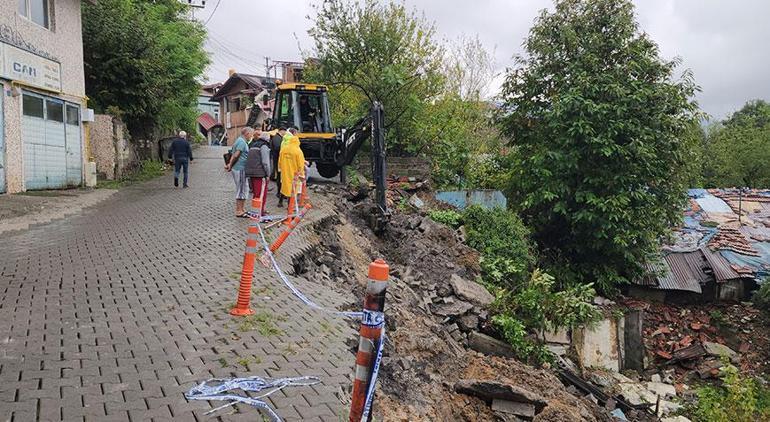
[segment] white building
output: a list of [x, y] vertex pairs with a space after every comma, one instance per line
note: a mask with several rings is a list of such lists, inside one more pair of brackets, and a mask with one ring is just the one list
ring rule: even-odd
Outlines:
[[0, 0], [0, 86], [3, 90], [0, 98], [0, 191], [13, 193], [27, 190], [57, 188], [82, 185], [84, 177], [84, 160], [86, 155], [82, 119], [86, 104], [84, 76], [80, 0]]

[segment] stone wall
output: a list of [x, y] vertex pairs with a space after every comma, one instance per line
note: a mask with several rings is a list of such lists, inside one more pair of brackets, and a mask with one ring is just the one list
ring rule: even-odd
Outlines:
[[91, 123], [90, 136], [91, 153], [95, 161], [99, 178], [110, 180], [120, 179], [128, 174], [130, 170], [138, 166], [138, 159], [136, 149], [131, 142], [124, 123], [111, 115], [99, 114], [95, 116], [95, 121]]
[[[395, 157], [387, 156], [387, 176], [410, 177], [414, 177], [421, 181], [426, 180], [430, 178], [431, 169], [429, 160], [422, 157]], [[370, 152], [362, 150], [358, 153], [353, 165], [358, 172], [369, 178], [371, 177], [371, 163]]]

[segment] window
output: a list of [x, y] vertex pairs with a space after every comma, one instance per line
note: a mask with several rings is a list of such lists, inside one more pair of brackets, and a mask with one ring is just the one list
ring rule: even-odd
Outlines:
[[288, 128], [294, 125], [294, 119], [292, 107], [292, 98], [291, 93], [287, 92], [279, 93], [279, 108], [278, 121], [275, 123], [279, 126], [282, 126]]
[[46, 114], [47, 120], [60, 122], [64, 122], [63, 113], [63, 104], [58, 102], [51, 101], [47, 99], [46, 104], [47, 113]]
[[18, 10], [19, 14], [40, 25], [46, 28], [50, 28], [49, 23], [49, 0], [18, 0]]
[[75, 106], [67, 104], [66, 109], [66, 121], [68, 125], [79, 125], [79, 108]]
[[27, 95], [23, 95], [23, 114], [26, 116], [30, 116], [34, 117], [43, 118], [44, 114], [43, 109], [43, 99], [38, 97]]

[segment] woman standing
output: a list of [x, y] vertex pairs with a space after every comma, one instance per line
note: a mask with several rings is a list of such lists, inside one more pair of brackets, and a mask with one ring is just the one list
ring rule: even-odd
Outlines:
[[248, 218], [249, 216], [245, 211], [245, 202], [248, 192], [248, 184], [245, 172], [245, 166], [248, 156], [248, 143], [253, 136], [253, 129], [247, 127], [241, 130], [241, 136], [235, 142], [231, 150], [231, 156], [229, 161], [225, 166], [225, 170], [232, 173], [236, 188], [236, 198], [235, 213], [236, 217]]

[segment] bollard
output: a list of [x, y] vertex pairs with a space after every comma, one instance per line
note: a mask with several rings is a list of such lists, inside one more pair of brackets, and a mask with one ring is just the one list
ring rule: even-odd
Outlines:
[[300, 191], [301, 189], [299, 204], [300, 207], [303, 207], [309, 203], [309, 200], [307, 192], [307, 180], [306, 178], [302, 180]]
[[282, 245], [286, 240], [291, 233], [308, 211], [312, 208], [310, 204], [306, 204], [302, 209], [299, 214], [293, 218], [289, 218], [290, 222], [289, 226], [282, 232], [270, 246], [270, 251], [273, 253], [277, 251]]
[[259, 230], [257, 221], [250, 221], [247, 233], [246, 249], [244, 255], [240, 282], [236, 304], [230, 312], [231, 315], [240, 316], [253, 315], [254, 311], [250, 309], [249, 304], [250, 306], [251, 289], [256, 258]]
[[364, 307], [365, 318], [361, 321], [359, 348], [356, 356], [355, 375], [352, 393], [352, 400], [349, 418], [349, 422], [360, 422], [365, 416], [369, 417], [369, 408], [366, 402], [378, 349], [384, 324], [382, 313], [384, 309], [385, 296], [389, 275], [389, 266], [381, 259], [377, 259], [369, 265], [368, 274], [368, 280], [364, 302]]

